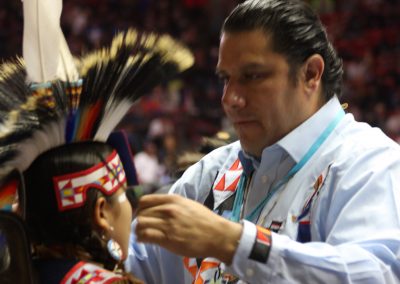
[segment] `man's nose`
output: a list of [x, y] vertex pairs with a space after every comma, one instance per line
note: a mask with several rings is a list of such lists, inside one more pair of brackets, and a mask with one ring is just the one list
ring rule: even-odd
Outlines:
[[244, 107], [246, 103], [245, 100], [243, 92], [238, 84], [230, 80], [230, 81], [225, 84], [222, 99], [222, 103], [226, 106], [233, 108], [240, 108]]

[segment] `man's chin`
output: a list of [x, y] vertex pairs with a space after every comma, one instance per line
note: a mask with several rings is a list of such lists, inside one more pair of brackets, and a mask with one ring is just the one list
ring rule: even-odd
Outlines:
[[245, 153], [256, 158], [259, 157], [261, 157], [262, 149], [260, 149], [254, 145], [249, 144], [251, 143], [245, 143], [248, 141], [242, 141], [244, 140], [240, 139], [241, 146]]

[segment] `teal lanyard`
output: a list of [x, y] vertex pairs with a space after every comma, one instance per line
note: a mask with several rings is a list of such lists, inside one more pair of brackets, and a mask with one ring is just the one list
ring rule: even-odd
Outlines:
[[[310, 159], [320, 147], [344, 116], [345, 114], [342, 108], [338, 113], [334, 119], [321, 134], [306, 153], [297, 164], [293, 166], [290, 170], [282, 179], [277, 182], [269, 192], [265, 198], [257, 205], [255, 209], [244, 218], [249, 221], [254, 220], [260, 216], [261, 212], [265, 206], [275, 193], [293, 177]], [[231, 220], [237, 222], [240, 220], [240, 216], [243, 204], [244, 191], [247, 185], [247, 175], [243, 172], [240, 179], [234, 202], [232, 211]]]

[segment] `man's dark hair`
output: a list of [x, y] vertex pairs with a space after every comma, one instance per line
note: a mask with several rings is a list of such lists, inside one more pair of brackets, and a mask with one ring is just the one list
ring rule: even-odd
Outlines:
[[285, 56], [290, 66], [290, 76], [295, 82], [298, 69], [308, 58], [314, 54], [321, 55], [325, 63], [325, 69], [322, 76], [322, 88], [325, 99], [328, 100], [335, 94], [340, 97], [341, 93], [342, 77], [343, 74], [342, 61], [337, 55], [332, 45], [329, 41], [325, 29], [316, 13], [303, 1], [289, 0], [248, 0], [235, 8], [227, 18], [222, 28], [222, 32], [237, 32], [257, 30], [262, 30], [267, 34], [271, 36], [273, 46], [273, 50]]

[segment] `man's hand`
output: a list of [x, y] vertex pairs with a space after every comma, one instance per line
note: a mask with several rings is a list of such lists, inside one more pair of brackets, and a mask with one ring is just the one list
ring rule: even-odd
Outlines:
[[176, 195], [152, 194], [141, 197], [137, 211], [137, 223], [136, 230], [137, 240], [141, 242], [155, 243], [177, 254], [190, 257], [214, 257], [219, 259], [227, 264], [231, 263], [239, 241], [242, 230], [242, 225], [230, 221], [216, 214], [198, 202]]

